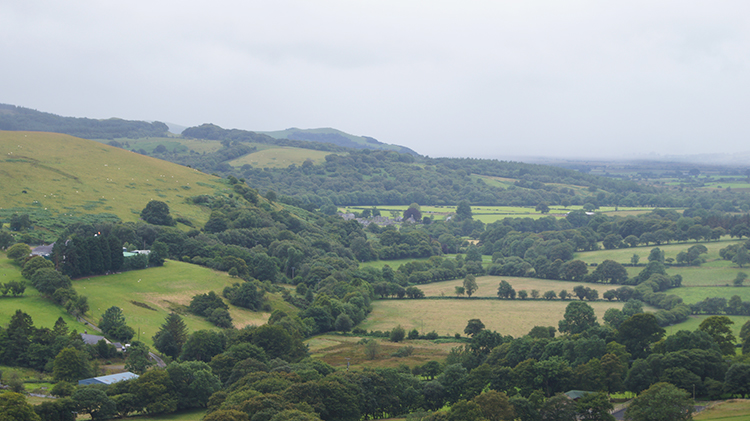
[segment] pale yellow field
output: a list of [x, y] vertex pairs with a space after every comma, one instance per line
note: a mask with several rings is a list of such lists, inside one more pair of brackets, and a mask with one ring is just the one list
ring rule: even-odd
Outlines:
[[[558, 326], [558, 321], [563, 318], [566, 306], [571, 302], [557, 300], [551, 301], [537, 300], [533, 301], [511, 300], [473, 300], [465, 299], [417, 300], [379, 300], [372, 303], [373, 310], [366, 320], [358, 326], [368, 330], [389, 330], [399, 325], [408, 330], [416, 328], [422, 333], [434, 330], [441, 335], [452, 335], [463, 332], [469, 319], [478, 318], [484, 323], [487, 329], [494, 330], [502, 334], [517, 337], [525, 335], [535, 326]], [[623, 302], [604, 302], [600, 301], [587, 303], [594, 309], [599, 322], [608, 308], [622, 308]]]
[[[476, 278], [479, 289], [472, 295], [479, 297], [496, 297], [499, 284], [502, 280], [507, 281], [516, 291], [525, 290], [530, 294], [533, 289], [539, 290], [540, 296], [547, 291], [552, 290], [557, 294], [564, 289], [571, 295], [575, 286], [582, 285], [597, 290], [601, 299], [605, 291], [622, 287], [620, 285], [592, 284], [588, 283], [528, 278], [489, 276], [483, 276]], [[442, 296], [455, 296], [455, 286], [463, 286], [463, 280], [454, 280], [421, 285], [416, 286], [423, 291], [427, 297]]]

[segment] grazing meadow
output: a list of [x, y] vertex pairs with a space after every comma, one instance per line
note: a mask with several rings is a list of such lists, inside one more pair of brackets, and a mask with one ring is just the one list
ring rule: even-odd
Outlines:
[[[114, 304], [120, 307], [125, 315], [128, 325], [141, 332], [141, 340], [150, 344], [152, 336], [158, 331], [166, 316], [173, 311], [182, 315], [189, 330], [216, 329], [213, 325], [204, 319], [186, 312], [193, 295], [214, 291], [220, 296], [224, 288], [242, 280], [231, 277], [226, 273], [187, 263], [167, 260], [164, 266], [116, 274], [79, 279], [73, 281], [74, 288], [81, 294], [88, 296], [91, 309], [89, 313], [96, 323], [103, 312]], [[235, 326], [239, 328], [250, 325], [259, 325], [266, 322], [271, 313], [253, 311], [230, 305], [229, 310]], [[296, 314], [295, 309], [275, 294], [269, 294], [272, 307]]]
[[[111, 306], [119, 306], [123, 311], [127, 324], [140, 333], [140, 339], [150, 345], [152, 336], [159, 330], [167, 315], [173, 311], [181, 315], [190, 331], [205, 329], [218, 329], [203, 318], [191, 314], [186, 310], [193, 295], [214, 291], [220, 295], [225, 287], [243, 281], [231, 277], [226, 273], [182, 262], [167, 260], [164, 266], [120, 273], [73, 280], [73, 286], [79, 294], [87, 296], [90, 309], [85, 315], [86, 320], [97, 325], [102, 314]], [[58, 317], [63, 317], [71, 330], [76, 329], [80, 332], [93, 329], [83, 322], [79, 322], [62, 308], [39, 294], [27, 281], [27, 290], [22, 297], [0, 297], [0, 324], [5, 325], [17, 309], [32, 315], [35, 326], [52, 328]], [[230, 314], [236, 327], [264, 324], [271, 313], [255, 312], [228, 304]], [[13, 280], [23, 280], [18, 267], [4, 255], [0, 253], [0, 275], [3, 283]], [[278, 294], [267, 294], [271, 307], [294, 315], [298, 310], [282, 300]]]
[[750, 421], [750, 399], [731, 399], [725, 401], [715, 402], [709, 405], [710, 406], [699, 413], [694, 415], [693, 419], [697, 421]]
[[290, 147], [272, 147], [259, 150], [228, 162], [231, 166], [240, 167], [246, 164], [259, 168], [285, 168], [291, 165], [301, 166], [306, 160], [310, 160], [315, 164], [319, 164], [325, 162], [325, 156], [331, 154], [331, 152], [325, 151], [319, 151]]
[[150, 200], [159, 200], [168, 204], [173, 216], [186, 219], [201, 227], [210, 217], [210, 209], [190, 204], [187, 199], [192, 196], [231, 193], [231, 188], [218, 177], [209, 175], [193, 169], [96, 142], [55, 133], [0, 131], [0, 152], [3, 157], [3, 167], [0, 171], [1, 199], [0, 216], [21, 208], [26, 213], [39, 214], [31, 218], [37, 221], [52, 221], [63, 227], [79, 220], [81, 216], [96, 214], [110, 214], [124, 221], [138, 221], [141, 211]]
[[[573, 205], [566, 207], [552, 205], [548, 214], [543, 214], [536, 210], [534, 206], [471, 206], [473, 219], [482, 221], [487, 224], [509, 217], [520, 217], [536, 219], [547, 217], [564, 217], [571, 211], [582, 210], [582, 206]], [[634, 207], [618, 207], [603, 207], [597, 210], [609, 216], [628, 216], [651, 212], [654, 208]], [[420, 206], [422, 214], [435, 220], [443, 220], [455, 213], [456, 206]], [[382, 216], [400, 216], [410, 206], [402, 205], [376, 205]], [[351, 206], [338, 209], [345, 213], [360, 212], [365, 209], [370, 209], [374, 206]]]

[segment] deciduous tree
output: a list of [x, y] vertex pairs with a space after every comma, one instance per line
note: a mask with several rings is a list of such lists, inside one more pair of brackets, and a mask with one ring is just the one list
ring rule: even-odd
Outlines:
[[691, 420], [694, 409], [692, 400], [687, 392], [669, 383], [661, 382], [653, 385], [646, 390], [634, 399], [628, 408], [625, 413], [625, 419], [631, 421], [660, 421], [664, 420], [683, 421]]
[[580, 301], [573, 301], [566, 308], [564, 319], [559, 322], [559, 331], [564, 333], [575, 334], [581, 333], [588, 329], [588, 328], [598, 326], [593, 308], [584, 302]]

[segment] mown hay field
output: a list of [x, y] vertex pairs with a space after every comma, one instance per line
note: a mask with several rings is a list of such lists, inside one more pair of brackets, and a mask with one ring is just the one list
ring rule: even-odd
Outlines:
[[[585, 283], [543, 279], [514, 277], [492, 276], [482, 276], [475, 278], [479, 289], [472, 295], [478, 297], [497, 297], [497, 290], [500, 282], [504, 280], [508, 282], [516, 291], [525, 290], [530, 295], [532, 290], [538, 290], [541, 296], [544, 292], [552, 290], [557, 294], [562, 290], [566, 290], [569, 294], [573, 294], [573, 288], [580, 285], [597, 290], [600, 298], [605, 291], [618, 288], [621, 285], [597, 284], [589, 284]], [[456, 296], [455, 291], [455, 286], [463, 286], [463, 280], [453, 280], [420, 285], [416, 286], [423, 291], [427, 297], [448, 296]]]
[[55, 133], [0, 131], [0, 183], [3, 187], [0, 194], [0, 211], [31, 209], [38, 212], [47, 212], [49, 218], [62, 219], [83, 214], [112, 214], [124, 221], [138, 221], [141, 211], [150, 200], [159, 200], [169, 204], [172, 216], [185, 218], [202, 227], [210, 215], [210, 210], [189, 203], [188, 198], [203, 194], [213, 195], [232, 192], [230, 187], [218, 178], [193, 169], [96, 142]]
[[[426, 333], [434, 330], [440, 335], [462, 334], [468, 320], [478, 318], [484, 323], [487, 329], [494, 330], [502, 334], [517, 337], [525, 335], [535, 326], [553, 326], [557, 328], [559, 320], [563, 319], [566, 306], [572, 301], [520, 300], [503, 300], [473, 299], [465, 299], [377, 300], [372, 303], [373, 310], [364, 322], [357, 326], [369, 330], [390, 330], [399, 325], [408, 331], [415, 328], [421, 333]], [[588, 303], [594, 310], [600, 322], [607, 308], [622, 308], [623, 303], [615, 302], [597, 301]]]

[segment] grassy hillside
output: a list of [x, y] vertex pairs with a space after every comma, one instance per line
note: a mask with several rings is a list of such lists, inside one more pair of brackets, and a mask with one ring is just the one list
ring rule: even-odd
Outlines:
[[[173, 311], [180, 313], [190, 331], [216, 328], [204, 319], [187, 313], [186, 309], [193, 295], [213, 290], [220, 295], [225, 287], [241, 281], [230, 277], [225, 273], [186, 263], [167, 260], [163, 267], [159, 267], [110, 275], [73, 280], [73, 286], [79, 293], [88, 297], [90, 309], [85, 318], [96, 324], [106, 309], [114, 305], [122, 308], [128, 325], [141, 332], [141, 340], [150, 344], [152, 336], [158, 331], [166, 316]], [[0, 325], [6, 325], [16, 310], [20, 309], [31, 315], [36, 327], [53, 327], [58, 317], [63, 317], [71, 329], [83, 330], [88, 329], [85, 324], [78, 322], [60, 307], [43, 298], [33, 287], [27, 286], [26, 293], [21, 297], [0, 297]], [[271, 313], [255, 312], [230, 305], [229, 311], [237, 328], [249, 325], [259, 325], [266, 322]], [[22, 280], [19, 268], [0, 253], [0, 278], [3, 283], [14, 280]], [[278, 295], [268, 294], [273, 309], [280, 309], [291, 314], [298, 311], [282, 300]]]
[[398, 145], [389, 144], [383, 143], [369, 137], [352, 135], [333, 128], [301, 129], [295, 128], [291, 128], [286, 130], [263, 132], [256, 132], [278, 139], [288, 139], [319, 142], [331, 143], [336, 145], [360, 149], [362, 148], [373, 149], [391, 150], [403, 153], [415, 153], [408, 148]]
[[6, 283], [12, 281], [25, 281], [27, 285], [24, 295], [19, 297], [12, 297], [10, 296], [0, 297], [0, 325], [6, 326], [14, 313], [19, 309], [31, 315], [35, 326], [42, 327], [53, 328], [56, 320], [61, 316], [65, 320], [71, 330], [76, 328], [79, 332], [83, 332], [86, 327], [83, 323], [79, 323], [76, 319], [65, 311], [62, 307], [54, 305], [48, 300], [40, 296], [39, 292], [30, 285], [21, 275], [19, 267], [14, 264], [13, 261], [7, 258], [4, 253], [0, 253], [0, 283]]
[[274, 148], [268, 148], [249, 154], [228, 162], [231, 166], [240, 167], [246, 164], [259, 168], [285, 168], [293, 164], [300, 166], [308, 159], [317, 164], [325, 162], [325, 156], [331, 154], [331, 152], [289, 147], [278, 147]]
[[[145, 270], [133, 271], [112, 275], [73, 280], [73, 287], [81, 294], [88, 296], [91, 310], [88, 315], [96, 321], [106, 309], [114, 305], [123, 309], [128, 324], [135, 329], [140, 328], [142, 341], [146, 337], [146, 343], [151, 343], [151, 337], [157, 332], [167, 315], [172, 311], [182, 314], [190, 330], [213, 329], [213, 325], [201, 318], [187, 313], [186, 309], [193, 295], [214, 290], [219, 296], [225, 287], [243, 281], [229, 277], [226, 273], [187, 263], [167, 260], [163, 267], [150, 268]], [[259, 325], [266, 322], [271, 313], [254, 312], [230, 305], [229, 311], [235, 326], [239, 328], [249, 325]], [[297, 311], [277, 296], [271, 295], [271, 303], [274, 309], [282, 309], [290, 314]]]
[[141, 211], [150, 200], [160, 200], [168, 203], [174, 216], [186, 218], [201, 226], [208, 218], [210, 211], [187, 203], [186, 198], [193, 196], [230, 190], [217, 178], [198, 171], [96, 142], [53, 133], [0, 131], [0, 154], [2, 161], [0, 168], [0, 185], [4, 186], [0, 193], [0, 216], [7, 217], [10, 212], [20, 211], [32, 213], [32, 222], [38, 220], [33, 213], [56, 219], [61, 226], [68, 224], [80, 216], [104, 213], [114, 215], [124, 221], [136, 221]]

